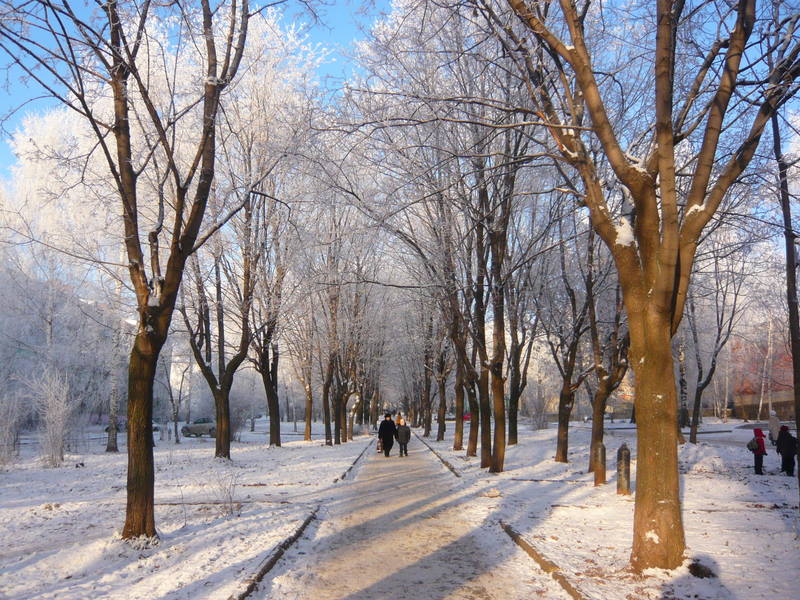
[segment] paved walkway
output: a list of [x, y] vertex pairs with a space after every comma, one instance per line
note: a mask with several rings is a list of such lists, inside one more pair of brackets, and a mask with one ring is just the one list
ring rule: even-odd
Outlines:
[[463, 513], [471, 498], [459, 488], [460, 481], [442, 469], [438, 459], [415, 438], [411, 443], [408, 457], [398, 457], [396, 443], [391, 457], [387, 458], [371, 449], [355, 480], [342, 487], [339, 495], [323, 506], [318, 524], [309, 529], [265, 579], [253, 597], [275, 600], [518, 600], [537, 598], [553, 600], [570, 597], [507, 537], [495, 523], [472, 523]]

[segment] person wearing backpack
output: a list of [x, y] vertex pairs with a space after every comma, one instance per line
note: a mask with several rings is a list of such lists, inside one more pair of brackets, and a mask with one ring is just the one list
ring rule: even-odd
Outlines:
[[759, 428], [754, 428], [754, 436], [747, 444], [747, 448], [754, 454], [754, 470], [756, 475], [763, 475], [763, 457], [767, 454], [764, 441], [765, 437], [763, 431]]
[[781, 471], [785, 473], [789, 476], [794, 476], [795, 456], [797, 452], [797, 440], [789, 431], [789, 427], [783, 424], [780, 428], [777, 438], [777, 451], [781, 456]]

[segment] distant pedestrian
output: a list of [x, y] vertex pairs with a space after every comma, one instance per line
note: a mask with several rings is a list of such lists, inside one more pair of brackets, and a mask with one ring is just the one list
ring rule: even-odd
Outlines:
[[395, 418], [395, 426], [398, 427], [400, 426], [400, 422], [403, 420], [402, 413], [398, 411], [398, 412]]
[[407, 426], [405, 420], [401, 418], [399, 422], [400, 423], [397, 429], [397, 439], [399, 444], [400, 456], [408, 456], [408, 449], [407, 447], [411, 437], [411, 430], [409, 426]]
[[748, 442], [747, 447], [754, 454], [754, 468], [755, 474], [763, 475], [763, 457], [767, 454], [764, 442], [765, 437], [763, 431], [759, 428], [754, 428], [754, 437]]
[[786, 473], [789, 477], [794, 475], [795, 458], [797, 451], [797, 440], [789, 431], [789, 427], [785, 425], [780, 427], [779, 433], [777, 437], [777, 446], [776, 450], [781, 456], [781, 472]]
[[385, 456], [390, 457], [390, 451], [393, 445], [397, 430], [396, 426], [390, 413], [386, 413], [384, 421], [381, 424], [378, 431], [378, 436]]
[[776, 445], [780, 429], [780, 422], [778, 418], [777, 413], [773, 410], [771, 410], [768, 422], [769, 438], [773, 446]]

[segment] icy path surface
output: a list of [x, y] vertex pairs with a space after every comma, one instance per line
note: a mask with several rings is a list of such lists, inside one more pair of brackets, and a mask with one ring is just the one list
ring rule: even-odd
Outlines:
[[355, 479], [335, 498], [323, 505], [319, 522], [306, 533], [265, 579], [253, 597], [274, 600], [373, 600], [377, 598], [443, 600], [520, 600], [540, 597], [553, 600], [570, 597], [501, 531], [496, 523], [469, 522], [461, 515], [472, 498], [460, 488], [460, 481], [444, 469], [433, 454], [417, 441], [412, 441], [408, 457], [398, 457], [396, 444], [390, 458], [372, 451]]

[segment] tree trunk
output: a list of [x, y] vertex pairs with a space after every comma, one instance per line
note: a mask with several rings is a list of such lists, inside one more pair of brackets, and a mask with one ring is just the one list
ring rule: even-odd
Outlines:
[[322, 396], [323, 414], [325, 433], [325, 441], [326, 445], [333, 445], [333, 440], [331, 426], [331, 390], [334, 366], [334, 357], [329, 357], [324, 381], [323, 382], [323, 392]]
[[458, 451], [463, 450], [463, 434], [464, 394], [463, 371], [463, 367], [460, 362], [460, 359], [456, 355], [456, 370], [454, 392], [455, 416], [454, 441], [453, 450]]
[[438, 386], [439, 402], [437, 416], [438, 420], [437, 437], [437, 441], [444, 441], [446, 429], [446, 424], [445, 420], [446, 416], [446, 381], [444, 377], [440, 377], [438, 381]]
[[341, 401], [338, 389], [333, 395], [333, 416], [334, 436], [333, 443], [340, 446], [341, 442], [342, 429], [341, 426], [342, 421], [341, 412]]
[[574, 404], [574, 392], [566, 381], [562, 386], [559, 397], [558, 418], [557, 446], [555, 458], [556, 462], [568, 463], [568, 439], [569, 421], [572, 408]]
[[180, 440], [178, 424], [179, 416], [179, 405], [176, 405], [173, 411], [172, 419], [173, 421], [174, 436], [175, 444], [180, 444]]
[[683, 337], [680, 338], [678, 347], [679, 387], [680, 409], [676, 414], [676, 423], [678, 444], [685, 444], [685, 439], [683, 435], [680, 415], [687, 410], [688, 392], [688, 387], [686, 377], [685, 344]]
[[[784, 225], [786, 268], [786, 286], [790, 336], [790, 344], [792, 359], [792, 377], [796, 428], [800, 432], [800, 310], [798, 310], [797, 283], [796, 284], [797, 251], [791, 213], [791, 200], [788, 181], [788, 170], [789, 166], [782, 153], [780, 132], [777, 115], [773, 114], [771, 120], [773, 139], [773, 150], [778, 165], [780, 188], [780, 200]], [[797, 478], [800, 485], [800, 444], [797, 444], [798, 458]]]
[[[506, 236], [503, 231], [502, 239], [493, 241], [492, 246], [493, 254], [492, 269], [494, 284], [492, 288], [493, 319], [492, 346], [492, 355], [490, 371], [491, 380], [492, 409], [494, 420], [494, 429], [491, 459], [490, 472], [499, 473], [504, 470], [504, 463], [506, 440], [505, 385], [503, 374], [503, 367], [505, 352], [504, 290], [501, 282], [504, 251], [504, 245], [502, 240]], [[495, 232], [491, 237], [500, 237], [499, 233]]]
[[271, 373], [266, 369], [262, 369], [261, 374], [266, 396], [268, 416], [270, 424], [269, 431], [269, 442], [270, 446], [281, 447], [280, 422], [280, 408], [276, 382], [272, 380]]
[[325, 444], [331, 446], [333, 442], [331, 426], [331, 408], [328, 394], [324, 392], [322, 401], [323, 407], [323, 417], [325, 433]]
[[[108, 431], [106, 452], [118, 452], [117, 432], [118, 424], [119, 392], [118, 385], [119, 387], [118, 377], [115, 366], [112, 364], [111, 377], [111, 387], [109, 403], [109, 412]], [[116, 352], [112, 353], [116, 356]]]
[[347, 406], [348, 398], [346, 395], [342, 395], [340, 399], [341, 439], [342, 443], [346, 443], [349, 439], [348, 430], [348, 415]]
[[304, 384], [305, 398], [305, 405], [304, 418], [305, 422], [304, 435], [304, 440], [309, 442], [312, 438], [312, 427], [313, 399], [313, 391], [309, 382]]
[[483, 360], [482, 362], [478, 386], [479, 392], [478, 396], [479, 402], [480, 431], [481, 457], [481, 468], [486, 468], [490, 467], [492, 450], [491, 445], [492, 441], [491, 424], [491, 402], [489, 390], [489, 372]]
[[380, 406], [380, 397], [381, 399], [380, 389], [378, 389], [372, 397], [370, 402], [369, 415], [369, 424], [371, 429], [375, 429], [377, 425], [378, 413]]
[[678, 567], [682, 563], [685, 544], [682, 520], [679, 487], [677, 443], [677, 407], [673, 357], [671, 347], [671, 317], [667, 314], [658, 314], [655, 307], [643, 314], [629, 313], [632, 364], [635, 377], [635, 403], [637, 427], [637, 455], [633, 547], [630, 561], [637, 572], [655, 565], [670, 569]]
[[[423, 383], [422, 412], [423, 437], [429, 438], [432, 426], [432, 405], [431, 382], [429, 372], [426, 368]], [[428, 361], [426, 361], [426, 367], [428, 366]]]
[[[708, 384], [699, 382], [696, 387], [694, 395], [693, 408], [691, 421], [690, 436], [689, 441], [695, 445], [697, 442], [697, 434], [700, 420], [701, 402], [704, 391]], [[710, 382], [710, 377], [707, 381]]]
[[604, 420], [608, 397], [610, 396], [608, 379], [600, 381], [594, 395], [592, 406], [592, 425], [589, 463], [588, 472], [594, 472], [596, 466], [594, 462], [596, 455], [595, 448], [603, 444], [604, 438]]
[[231, 432], [230, 417], [229, 390], [223, 388], [214, 391], [214, 395], [216, 414], [215, 458], [223, 458], [230, 459]]
[[479, 415], [480, 407], [476, 397], [475, 386], [467, 384], [466, 389], [470, 414], [470, 424], [468, 442], [466, 454], [467, 457], [473, 457], [477, 456], [477, 452], [479, 432]]
[[154, 468], [152, 438], [152, 430], [153, 386], [161, 344], [155, 343], [147, 338], [145, 334], [139, 333], [136, 338], [129, 362], [128, 381], [128, 418], [127, 435], [128, 457], [126, 518], [122, 533], [124, 540], [142, 536], [153, 537], [157, 536], [154, 521]]
[[518, 443], [518, 419], [520, 394], [520, 375], [518, 366], [511, 364], [510, 368], [509, 395], [508, 420], [508, 446], [515, 445]]

